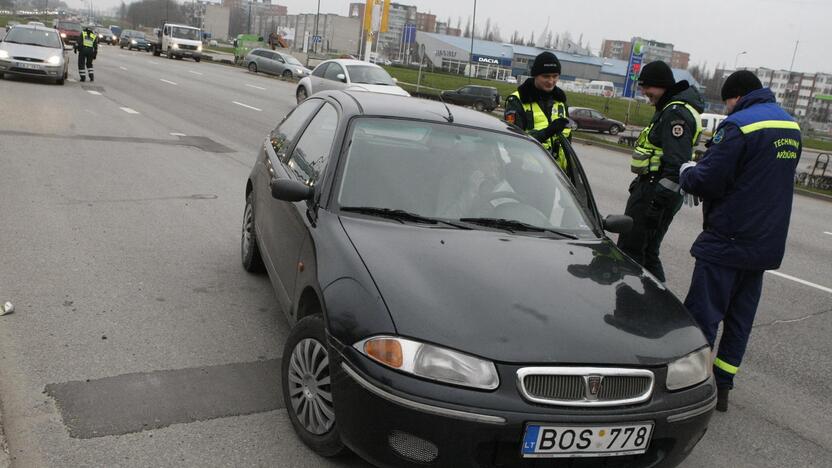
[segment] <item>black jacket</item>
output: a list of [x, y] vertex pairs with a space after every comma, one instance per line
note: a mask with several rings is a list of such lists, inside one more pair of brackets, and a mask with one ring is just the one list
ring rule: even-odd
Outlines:
[[697, 127], [697, 123], [688, 109], [682, 105], [673, 105], [664, 110], [666, 105], [675, 101], [681, 101], [689, 104], [701, 113], [704, 109], [704, 102], [700, 94], [685, 81], [680, 81], [668, 90], [656, 105], [656, 111], [651, 121], [654, 125], [648, 136], [649, 141], [654, 145], [662, 148], [663, 152], [658, 180], [666, 179], [677, 185], [679, 178], [679, 169], [682, 164], [691, 160], [693, 151], [692, 138]]
[[534, 122], [531, 113], [527, 114], [522, 104], [537, 102], [540, 107], [550, 120], [552, 120], [552, 111], [555, 102], [561, 102], [566, 106], [567, 116], [568, 114], [567, 95], [561, 89], [556, 86], [552, 92], [547, 93], [536, 88], [534, 84], [534, 78], [529, 78], [518, 87], [519, 99], [515, 96], [511, 95], [506, 98], [505, 107], [506, 121], [512, 122], [508, 114], [512, 114], [514, 120], [514, 124], [541, 143], [554, 136], [554, 132], [550, 129], [546, 129], [536, 130], [532, 128]]

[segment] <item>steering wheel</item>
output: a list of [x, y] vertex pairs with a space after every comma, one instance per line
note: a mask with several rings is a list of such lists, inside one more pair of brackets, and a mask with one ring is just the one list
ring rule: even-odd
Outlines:
[[[537, 226], [548, 226], [550, 222], [547, 216], [534, 206], [526, 202], [520, 194], [510, 191], [499, 191], [489, 194], [488, 199], [483, 199], [479, 212], [488, 214], [485, 216], [499, 218], [514, 219]], [[498, 199], [508, 199], [514, 201], [494, 206], [490, 203]]]

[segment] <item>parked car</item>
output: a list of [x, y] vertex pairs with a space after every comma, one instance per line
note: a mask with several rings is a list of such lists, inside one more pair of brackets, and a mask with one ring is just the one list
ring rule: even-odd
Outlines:
[[147, 38], [144, 32], [132, 30], [123, 30], [119, 40], [119, 46], [121, 49], [128, 48], [128, 50], [133, 50], [133, 49], [146, 51], [150, 51], [152, 46], [151, 42]]
[[8, 32], [12, 27], [17, 25], [20, 24], [18, 21], [8, 21], [6, 25], [5, 30]]
[[28, 25], [18, 25], [10, 29], [0, 43], [0, 79], [5, 75], [14, 75], [50, 79], [59, 85], [63, 85], [68, 74], [68, 56], [58, 31], [44, 26]]
[[348, 447], [377, 466], [518, 466], [540, 457], [593, 457], [586, 460], [603, 466], [677, 466], [705, 434], [716, 400], [709, 346], [687, 310], [666, 287], [620, 251], [604, 231], [625, 232], [633, 223], [627, 216], [600, 218], [584, 173], [567, 139], [561, 138], [571, 168], [567, 175], [538, 143], [490, 115], [433, 101], [353, 91], [327, 91], [310, 97], [295, 108], [264, 141], [246, 184], [241, 249], [243, 267], [250, 272], [265, 269], [291, 328], [282, 353], [281, 390], [290, 421], [301, 440], [319, 454], [332, 457]]
[[82, 28], [79, 22], [59, 20], [56, 24], [55, 28], [59, 33], [64, 43], [75, 45], [77, 45], [80, 41], [82, 33]]
[[256, 48], [247, 54], [244, 60], [249, 71], [254, 72], [261, 72], [280, 76], [286, 79], [294, 77], [302, 78], [309, 75], [312, 72], [294, 57], [288, 54], [263, 48]]
[[576, 124], [578, 130], [594, 130], [600, 132], [607, 132], [612, 135], [616, 135], [625, 129], [624, 123], [613, 119], [609, 119], [600, 112], [593, 109], [578, 107], [569, 107], [569, 116]]
[[111, 30], [106, 28], [101, 27], [99, 28], [95, 28], [95, 32], [98, 37], [99, 43], [102, 44], [116, 45], [118, 43], [119, 39]]
[[498, 90], [494, 87], [473, 85], [466, 85], [456, 90], [448, 91], [442, 91], [441, 96], [445, 101], [459, 105], [470, 106], [478, 110], [490, 112], [500, 104], [500, 98]]
[[382, 68], [378, 65], [358, 60], [336, 59], [320, 63], [309, 76], [302, 78], [299, 82], [296, 92], [297, 103], [301, 102], [318, 91], [351, 89], [368, 91], [377, 93], [409, 96], [409, 93], [397, 85], [397, 80], [393, 78]]
[[517, 84], [518, 82], [516, 77], [512, 76], [507, 76], [504, 81], [510, 84]]

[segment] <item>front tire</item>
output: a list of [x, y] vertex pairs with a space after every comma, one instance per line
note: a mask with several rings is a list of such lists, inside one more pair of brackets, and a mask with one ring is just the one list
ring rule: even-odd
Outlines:
[[250, 192], [246, 198], [246, 204], [244, 212], [241, 239], [241, 257], [243, 266], [246, 271], [253, 273], [258, 273], [264, 271], [262, 257], [257, 242], [254, 214], [253, 196]]
[[201, 61], [201, 57], [194, 57], [194, 61], [197, 63], [199, 63]]
[[292, 72], [289, 70], [284, 70], [282, 74], [282, 78], [286, 80], [288, 80], [292, 78]]
[[256, 63], [252, 62], [250, 62], [247, 67], [249, 71], [253, 73], [257, 73], [257, 67]]
[[476, 101], [473, 106], [475, 110], [479, 111], [483, 111], [484, 109], [484, 104], [480, 101]]
[[298, 91], [297, 89], [296, 95], [297, 103], [299, 104], [308, 98], [308, 94], [304, 86], [299, 86]]
[[292, 330], [285, 344], [283, 352], [281, 375], [284, 403], [295, 431], [304, 443], [319, 455], [326, 457], [334, 457], [344, 452], [345, 448], [338, 430], [332, 396], [332, 385], [328, 352], [323, 319], [320, 313], [301, 319]]
[[612, 135], [617, 135], [620, 131], [620, 127], [616, 125], [614, 125], [609, 128], [609, 134]]

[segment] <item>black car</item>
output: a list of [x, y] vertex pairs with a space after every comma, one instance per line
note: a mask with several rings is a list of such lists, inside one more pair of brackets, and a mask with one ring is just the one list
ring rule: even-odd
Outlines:
[[656, 279], [619, 251], [603, 230], [622, 232], [632, 224], [628, 217], [600, 218], [581, 166], [565, 138], [570, 173], [564, 174], [543, 147], [493, 116], [438, 102], [356, 91], [328, 91], [311, 96], [290, 113], [264, 143], [246, 185], [241, 250], [243, 267], [250, 272], [265, 269], [292, 329], [283, 349], [281, 389], [291, 422], [302, 440], [320, 455], [333, 456], [349, 448], [378, 466], [524, 466], [541, 457], [591, 457], [580, 461], [609, 466], [675, 466], [689, 454], [705, 432], [716, 402], [709, 347], [683, 305]]
[[121, 34], [119, 41], [120, 48], [128, 48], [128, 50], [134, 50], [132, 49], [147, 51], [151, 51], [151, 44], [147, 39], [144, 33], [140, 31], [130, 30], [124, 30]]
[[494, 87], [472, 85], [468, 85], [455, 90], [441, 92], [442, 101], [464, 106], [469, 106], [481, 111], [484, 110], [489, 112], [496, 108], [500, 103], [500, 98], [498, 90]]
[[616, 135], [621, 131], [625, 129], [624, 123], [607, 117], [597, 110], [579, 107], [573, 107], [569, 109], [569, 117], [577, 124], [577, 129], [584, 130], [595, 130], [602, 133], [607, 132], [612, 135]]

